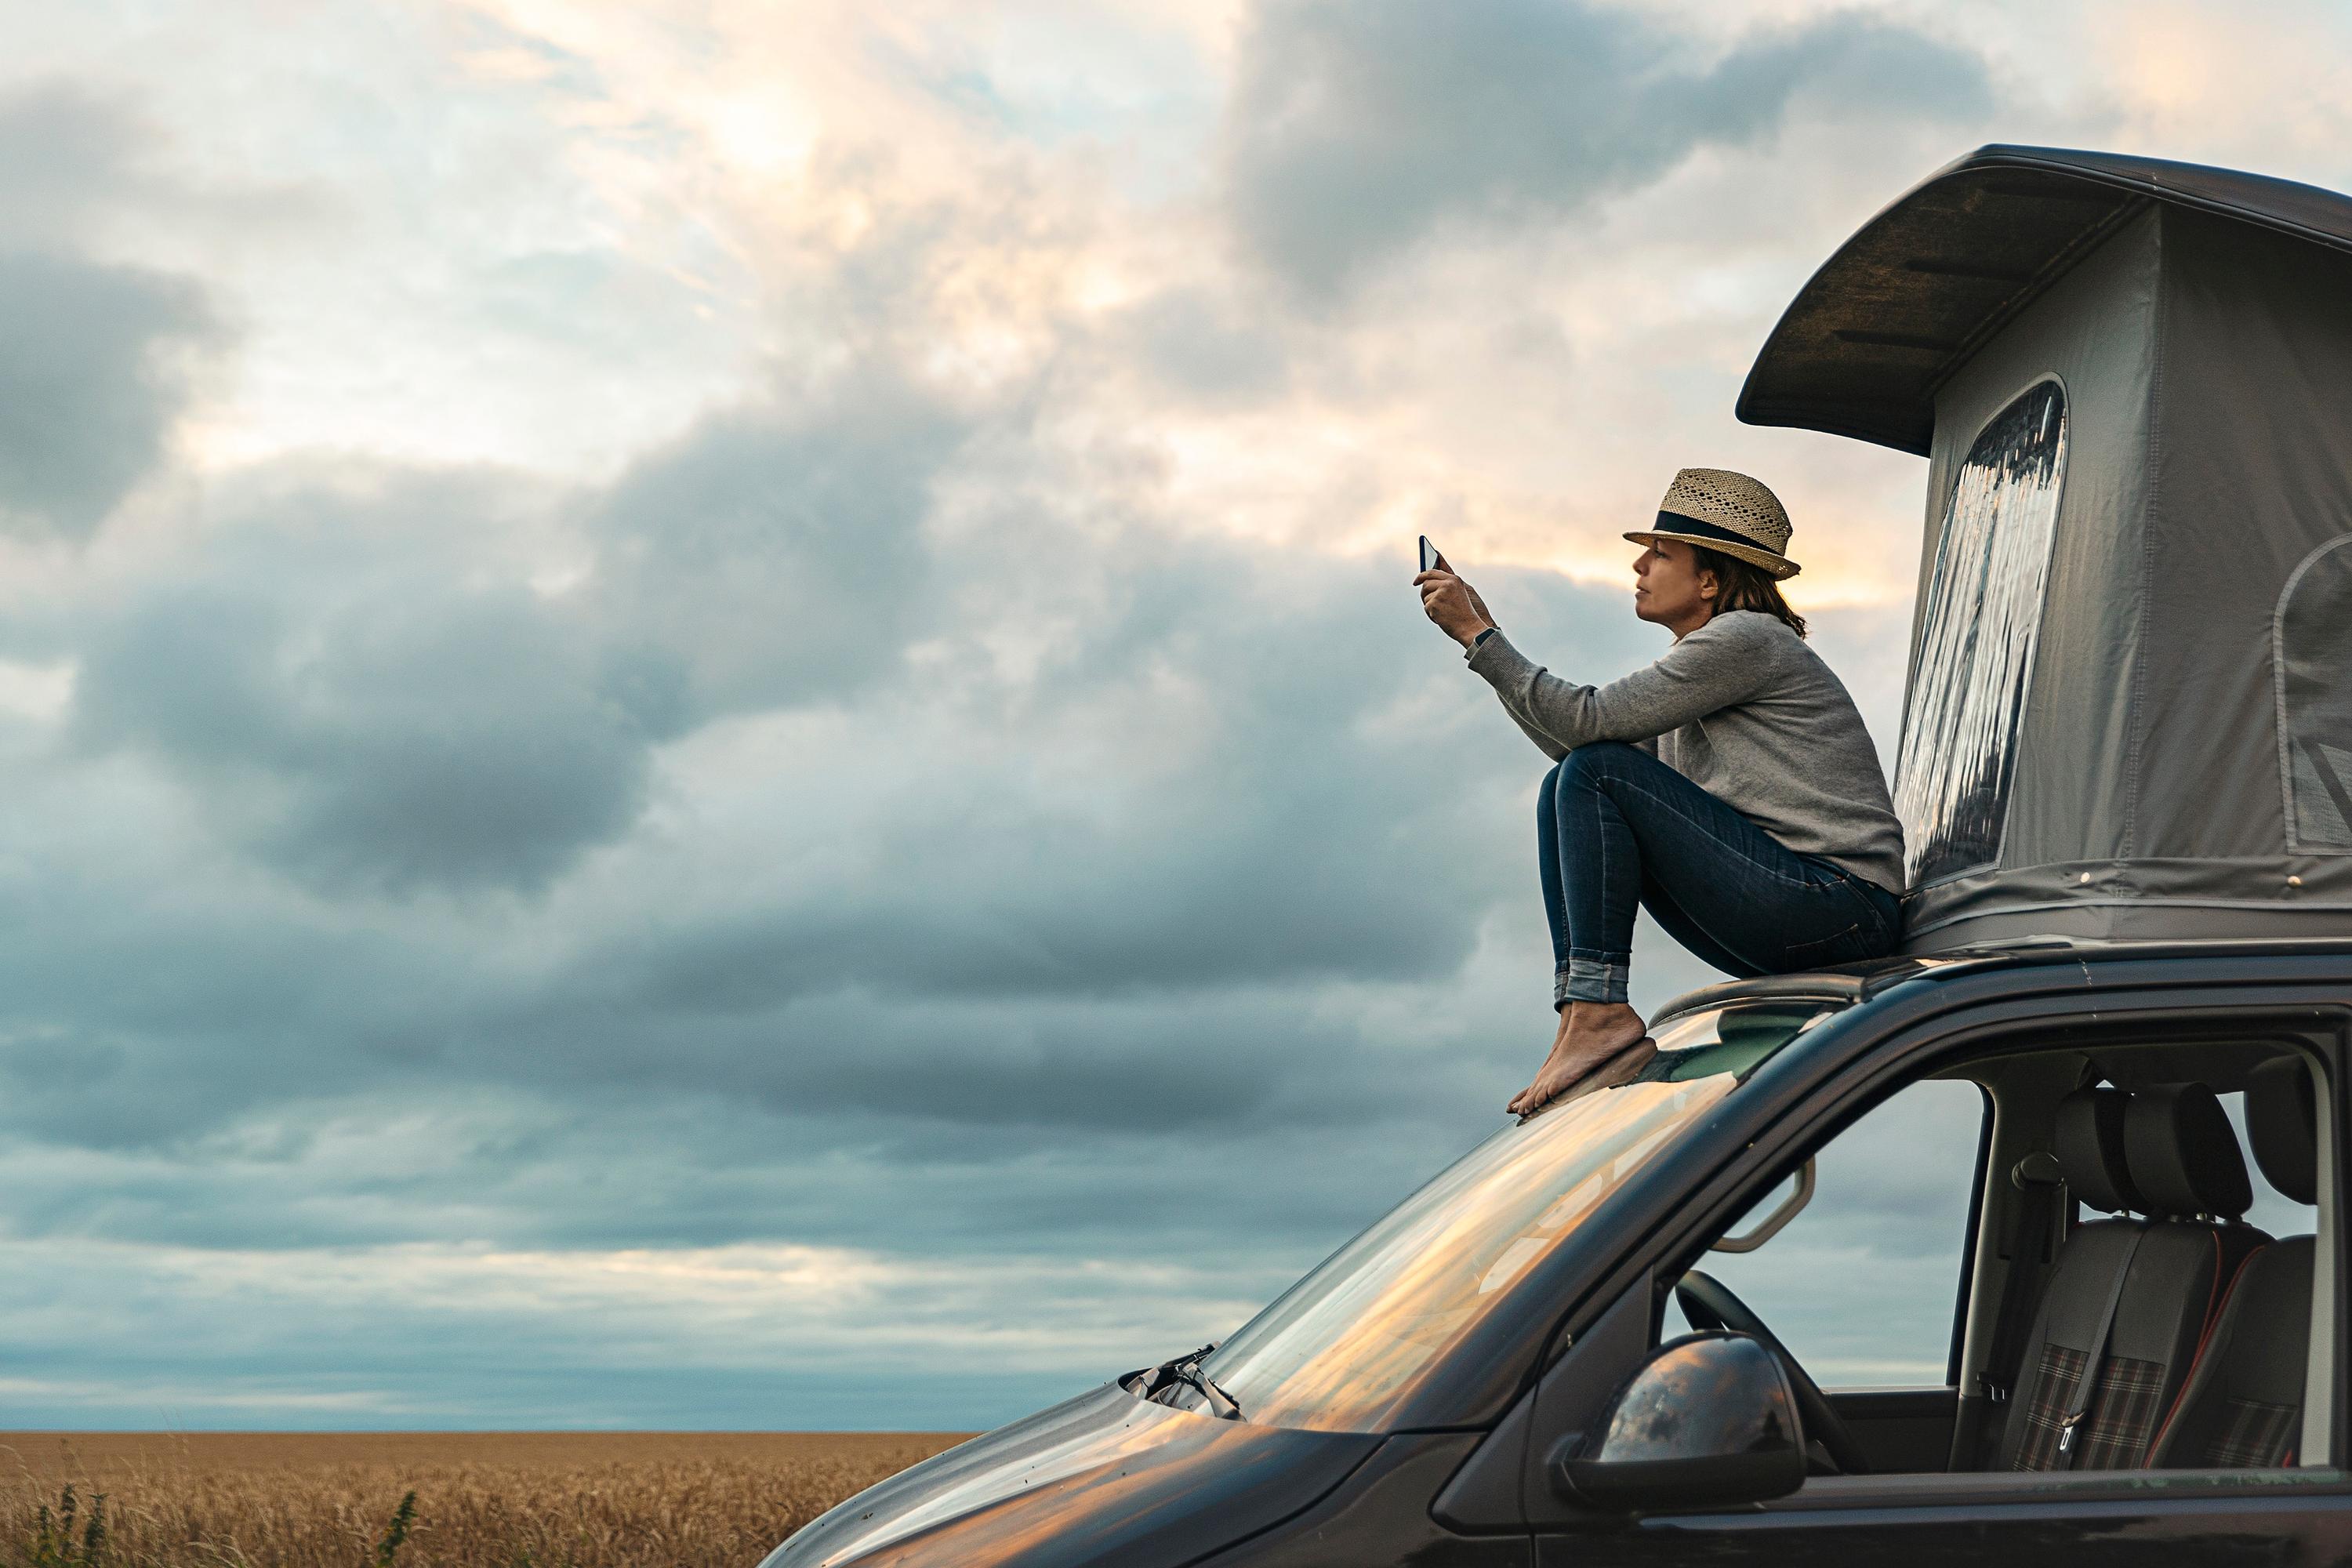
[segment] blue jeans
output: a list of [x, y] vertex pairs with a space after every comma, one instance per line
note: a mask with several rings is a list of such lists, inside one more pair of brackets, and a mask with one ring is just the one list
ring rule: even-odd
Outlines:
[[1576, 748], [1545, 777], [1538, 797], [1538, 841], [1543, 893], [1557, 960], [1555, 1001], [1625, 1002], [1637, 900], [1667, 933], [1701, 959], [1739, 979], [1852, 963], [1888, 955], [1899, 938], [1899, 905], [1895, 895], [1830, 862], [1790, 850], [1735, 809], [1650, 754], [1621, 742], [1600, 742]]

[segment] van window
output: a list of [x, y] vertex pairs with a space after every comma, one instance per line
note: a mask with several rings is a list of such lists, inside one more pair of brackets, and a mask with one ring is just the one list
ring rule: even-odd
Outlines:
[[1941, 531], [1923, 614], [1916, 663], [1898, 752], [1896, 805], [1904, 825], [1911, 880], [1916, 886], [1992, 865], [1998, 860], [2021, 720], [2027, 701], [2067, 452], [2065, 396], [2056, 381], [2045, 381], [2028, 390], [1986, 426], [1961, 465]]
[[[1696, 1264], [1758, 1312], [1804, 1367], [1825, 1387], [1938, 1386], [1948, 1384], [1959, 1290], [1969, 1242], [1969, 1212], [1986, 1112], [1984, 1092], [1972, 1081], [1929, 1080], [1912, 1084], [1874, 1109], [1820, 1151], [1812, 1201], [1765, 1246], [1744, 1255], [1710, 1250]], [[1736, 1237], [1772, 1213], [1791, 1193], [1784, 1183], [1729, 1229]], [[1667, 1337], [1688, 1331], [1670, 1296], [1664, 1330]]]
[[2352, 625], [2352, 534], [2322, 545], [2296, 569], [2283, 593], [2273, 634], [2289, 851], [2352, 851], [2352, 639], [2345, 631]]
[[2324, 1061], [2261, 1023], [2242, 1029], [2213, 1018], [2193, 1041], [2145, 1042], [2116, 1031], [2049, 1049], [2005, 1050], [1899, 1089], [1817, 1148], [1811, 1202], [1790, 1218], [1786, 1181], [1716, 1235], [1755, 1248], [1681, 1255], [1659, 1318], [1662, 1340], [1695, 1328], [1761, 1333], [1825, 1392], [1810, 1488], [1943, 1472], [2086, 1479], [2093, 1472], [2331, 1470], [2336, 1371], [2335, 1152], [2315, 1110], [2331, 1102]]

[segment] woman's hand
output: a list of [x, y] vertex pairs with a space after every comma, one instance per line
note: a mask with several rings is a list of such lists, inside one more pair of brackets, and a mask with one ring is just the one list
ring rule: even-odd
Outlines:
[[1421, 592], [1424, 612], [1444, 632], [1466, 647], [1474, 643], [1480, 633], [1496, 624], [1475, 589], [1445, 568], [1419, 573], [1413, 581]]

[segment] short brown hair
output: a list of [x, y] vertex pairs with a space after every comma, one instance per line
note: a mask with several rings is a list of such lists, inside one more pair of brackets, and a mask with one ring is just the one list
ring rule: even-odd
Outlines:
[[1694, 544], [1694, 572], [1713, 572], [1718, 584], [1713, 613], [1745, 610], [1769, 614], [1783, 621], [1801, 639], [1807, 636], [1806, 621], [1788, 605], [1776, 581], [1759, 566], [1727, 554]]

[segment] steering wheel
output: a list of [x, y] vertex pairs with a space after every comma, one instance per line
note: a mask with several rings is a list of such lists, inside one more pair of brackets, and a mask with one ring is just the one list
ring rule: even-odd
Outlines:
[[1753, 1337], [1775, 1353], [1789, 1376], [1806, 1433], [1822, 1444], [1841, 1474], [1866, 1474], [1870, 1467], [1857, 1440], [1821, 1389], [1761, 1320], [1730, 1290], [1706, 1273], [1692, 1269], [1675, 1286], [1675, 1300], [1685, 1319], [1695, 1329], [1734, 1331]]

